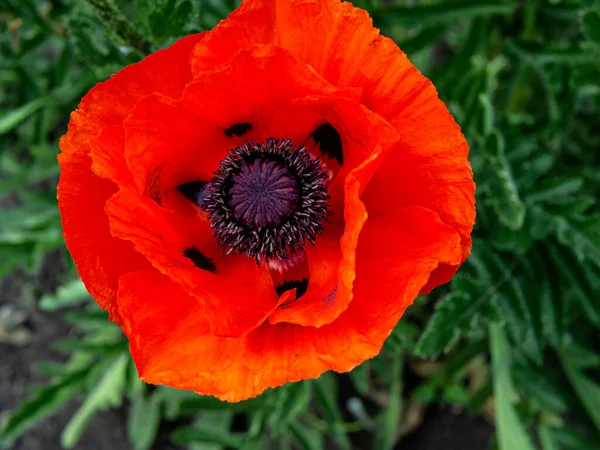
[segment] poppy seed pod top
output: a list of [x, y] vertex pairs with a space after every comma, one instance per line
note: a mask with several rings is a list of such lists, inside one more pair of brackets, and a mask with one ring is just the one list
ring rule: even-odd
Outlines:
[[244, 0], [242, 5], [210, 32], [189, 36], [125, 69], [91, 89], [71, 116], [68, 132], [61, 140], [59, 202], [66, 242], [88, 291], [128, 336], [132, 355], [141, 379], [236, 401], [256, 396], [267, 388], [318, 376], [326, 370], [347, 371], [378, 353], [388, 335], [416, 296], [448, 281], [471, 251], [470, 235], [475, 218], [474, 187], [466, 140], [434, 89], [392, 41], [378, 34], [366, 12], [340, 0]]

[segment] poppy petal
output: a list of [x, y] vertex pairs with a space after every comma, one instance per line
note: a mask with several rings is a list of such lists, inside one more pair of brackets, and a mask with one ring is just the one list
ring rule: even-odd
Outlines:
[[[344, 147], [348, 149], [349, 169], [358, 160], [363, 162], [330, 186], [334, 215], [331, 219], [334, 226], [326, 227], [324, 232], [318, 238], [317, 245], [306, 247], [306, 252], [311, 275], [307, 292], [298, 302], [286, 308], [276, 310], [270, 318], [271, 323], [288, 322], [301, 325], [318, 327], [333, 321], [345, 310], [352, 299], [352, 288], [355, 275], [355, 259], [356, 247], [362, 227], [367, 219], [366, 209], [360, 198], [369, 181], [384, 159], [388, 150], [398, 138], [394, 129], [382, 118], [363, 107], [338, 101], [334, 102], [321, 99], [310, 106], [339, 130], [344, 142]], [[338, 208], [335, 202], [337, 198], [343, 199], [343, 207]], [[302, 100], [303, 104], [310, 104], [308, 100]], [[343, 216], [343, 224], [338, 222]]]
[[[207, 221], [189, 220], [156, 204], [153, 200], [128, 189], [122, 189], [107, 202], [106, 210], [110, 223], [111, 233], [115, 236], [133, 243], [136, 250], [145, 256], [156, 269], [170, 277], [203, 306], [203, 315], [210, 318], [211, 332], [220, 336], [239, 336], [254, 328], [266, 319], [279, 302], [268, 271], [265, 267], [257, 268], [253, 260], [242, 256], [226, 255], [217, 244]], [[197, 260], [208, 260], [208, 265], [199, 264]]]
[[[130, 340], [130, 348], [141, 378], [150, 383], [163, 384], [216, 396], [224, 400], [239, 401], [257, 395], [269, 387], [279, 386], [286, 382], [316, 377], [327, 370], [348, 371], [366, 359], [376, 355], [406, 307], [411, 303], [439, 261], [456, 261], [460, 260], [459, 237], [451, 228], [441, 222], [435, 213], [419, 207], [407, 207], [368, 221], [361, 235], [357, 260], [358, 276], [355, 288], [355, 299], [347, 310], [335, 321], [318, 329], [283, 323], [275, 325], [264, 324], [240, 338], [222, 338], [213, 335], [198, 303], [166, 276], [155, 276], [145, 271], [133, 272], [121, 277], [118, 295], [119, 309], [124, 321], [123, 329]], [[385, 241], [380, 236], [392, 234], [395, 238]]]
[[136, 252], [131, 244], [115, 238], [110, 234], [108, 220], [104, 211], [104, 204], [114, 193], [116, 189], [115, 185], [94, 175], [91, 170], [91, 159], [85, 153], [86, 147], [77, 143], [73, 143], [69, 136], [61, 141], [61, 147], [73, 150], [59, 155], [61, 174], [58, 186], [58, 198], [65, 240], [68, 249], [77, 265], [78, 272], [87, 289], [102, 308], [109, 311], [112, 321], [120, 322], [116, 309], [115, 298], [119, 276], [129, 271], [150, 268], [146, 260]]
[[[271, 43], [281, 46], [313, 68], [332, 84], [344, 88], [358, 86], [362, 88], [361, 102], [394, 125], [403, 138], [365, 194], [365, 201], [379, 204], [382, 210], [393, 204], [418, 204], [437, 211], [444, 221], [456, 229], [462, 237], [463, 261], [469, 255], [471, 246], [470, 232], [475, 219], [474, 188], [470, 166], [467, 161], [468, 146], [458, 127], [437, 94], [431, 82], [420, 73], [391, 39], [381, 36], [366, 12], [349, 3], [336, 0], [295, 0], [280, 2], [265, 0], [246, 0], [227, 20], [213, 30], [209, 36], [195, 47], [192, 56], [192, 71], [204, 70], [204, 65], [218, 64], [230, 60], [240, 46]], [[441, 267], [433, 275], [424, 292], [449, 279], [458, 267]], [[256, 15], [261, 15], [263, 20], [255, 21]]]
[[[189, 62], [189, 56], [192, 49], [206, 34], [191, 35], [179, 40], [169, 47], [152, 54], [136, 64], [129, 65], [106, 81], [98, 84], [83, 98], [76, 111], [71, 116], [71, 121], [78, 124], [78, 134], [86, 133], [93, 137], [106, 126], [121, 125], [125, 117], [131, 112], [132, 108], [141, 98], [156, 92], [173, 97], [179, 97], [184, 87], [192, 77]], [[90, 150], [97, 175], [113, 180], [120, 176], [119, 172], [124, 164], [122, 151], [105, 154], [105, 146], [99, 145]], [[71, 150], [61, 148], [63, 153]], [[169, 66], [169, 71], [163, 68]]]

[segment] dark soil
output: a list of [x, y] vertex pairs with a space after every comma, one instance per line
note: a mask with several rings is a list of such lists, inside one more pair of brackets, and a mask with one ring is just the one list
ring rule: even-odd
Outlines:
[[470, 415], [464, 411], [454, 413], [450, 407], [432, 407], [426, 413], [422, 425], [414, 432], [404, 438], [397, 447], [398, 449], [415, 450], [460, 450], [464, 449], [475, 450], [483, 450], [492, 449], [491, 436], [494, 428], [483, 418]]
[[[0, 338], [0, 418], [26, 398], [29, 388], [46, 380], [34, 370], [34, 364], [40, 361], [62, 361], [65, 357], [49, 349], [49, 343], [59, 338], [73, 334], [73, 330], [61, 320], [60, 314], [43, 312], [36, 308], [34, 295], [27, 288], [33, 286], [45, 291], [51, 291], [56, 288], [55, 273], [59, 272], [60, 262], [58, 257], [52, 257], [36, 281], [18, 273], [0, 281], [0, 311], [7, 308], [15, 314], [22, 315], [24, 319], [18, 328], [30, 336], [21, 343], [12, 343]], [[485, 450], [489, 448], [490, 437], [493, 429], [484, 419], [470, 416], [465, 413], [455, 413], [448, 408], [434, 407], [427, 411], [423, 425], [402, 440], [398, 448], [413, 450], [462, 450], [466, 448], [473, 450]], [[126, 409], [97, 413], [76, 448], [84, 450], [132, 450], [127, 440], [126, 423]], [[73, 401], [63, 408], [59, 413], [40, 423], [16, 442], [11, 450], [61, 450], [60, 441], [61, 432], [79, 405], [77, 401]], [[153, 450], [178, 450], [168, 440], [169, 431], [165, 428], [159, 435]], [[369, 436], [353, 436], [357, 448], [368, 448]]]

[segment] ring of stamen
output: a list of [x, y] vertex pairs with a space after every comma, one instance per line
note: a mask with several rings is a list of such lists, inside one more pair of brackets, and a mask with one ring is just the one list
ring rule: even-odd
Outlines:
[[316, 237], [323, 229], [323, 221], [329, 214], [327, 203], [327, 175], [323, 172], [320, 160], [313, 158], [304, 147], [296, 147], [291, 141], [268, 138], [265, 143], [248, 142], [242, 146], [231, 150], [222, 161], [206, 192], [202, 206], [209, 214], [213, 234], [226, 253], [245, 254], [256, 259], [257, 263], [262, 259], [267, 261], [272, 258], [286, 259], [288, 255], [304, 247], [306, 240], [314, 245]]

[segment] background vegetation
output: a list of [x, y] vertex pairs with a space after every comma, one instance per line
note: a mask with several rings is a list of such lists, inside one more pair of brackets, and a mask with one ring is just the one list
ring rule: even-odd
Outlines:
[[[233, 405], [170, 388], [146, 386], [138, 380], [121, 333], [87, 295], [64, 248], [55, 197], [57, 143], [78, 100], [98, 81], [183, 35], [211, 28], [237, 5], [234, 0], [0, 0], [0, 278], [21, 277], [38, 311], [59, 311], [71, 336], [48, 344], [65, 355], [62, 361], [36, 364], [46, 382], [29, 390], [19, 407], [0, 415], [0, 443], [8, 448], [40, 421], [46, 420], [74, 398], [81, 402], [61, 434], [62, 446], [75, 449], [86, 427], [99, 410], [120, 407], [126, 413], [129, 449], [149, 450], [158, 434], [168, 433], [172, 442], [188, 449], [292, 449], [351, 448], [390, 449], [416, 426], [428, 406], [444, 405], [492, 420], [495, 432], [486, 447], [502, 450], [597, 450], [600, 446], [600, 225], [598, 202], [600, 181], [600, 6], [593, 0], [356, 0], [357, 5], [368, 10], [384, 34], [391, 36], [425, 74], [432, 79], [468, 138], [477, 186], [478, 219], [474, 233], [473, 253], [450, 284], [418, 299], [398, 325], [379, 356], [346, 375], [334, 374], [268, 391], [259, 398]], [[4, 297], [0, 306], [0, 355], [27, 343], [27, 324], [5, 311], [15, 299]], [[40, 270], [61, 286], [42, 281]]]

